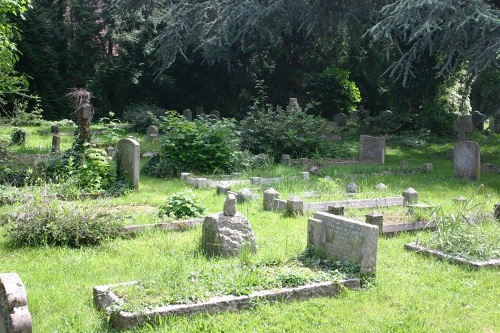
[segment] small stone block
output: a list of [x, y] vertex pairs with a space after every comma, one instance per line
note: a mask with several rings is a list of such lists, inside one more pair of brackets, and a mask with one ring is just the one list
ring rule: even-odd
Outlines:
[[425, 163], [424, 162], [423, 167], [424, 172], [432, 172], [433, 170], [433, 164], [431, 163]]
[[287, 200], [286, 209], [288, 214], [291, 215], [302, 215], [304, 211], [304, 204], [303, 200], [298, 197], [295, 196]]
[[417, 191], [411, 187], [402, 192], [402, 197], [403, 195], [404, 199], [403, 205], [406, 206], [412, 204], [417, 204], [419, 195]]
[[235, 216], [236, 212], [236, 199], [235, 195], [231, 194], [228, 194], [224, 203], [224, 205], [223, 212], [225, 216]]
[[279, 194], [274, 188], [270, 188], [263, 192], [263, 210], [266, 211], [270, 211], [274, 209], [274, 200], [279, 198]]
[[301, 172], [301, 174], [304, 180], [306, 180], [306, 181], [310, 179], [309, 174], [309, 172]]

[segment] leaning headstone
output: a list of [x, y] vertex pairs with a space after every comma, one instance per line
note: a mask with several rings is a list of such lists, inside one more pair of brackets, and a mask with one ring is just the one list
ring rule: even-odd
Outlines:
[[106, 148], [106, 152], [108, 157], [114, 158], [116, 154], [116, 148], [112, 147], [114, 146], [110, 146]]
[[477, 142], [467, 141], [460, 141], [455, 143], [454, 152], [454, 166], [455, 176], [460, 178], [464, 178], [470, 180], [479, 180], [481, 174], [480, 151], [480, 147]]
[[4, 273], [0, 275], [0, 333], [32, 333], [32, 318], [28, 308], [28, 303], [27, 294], [23, 283], [17, 273]]
[[375, 276], [376, 269], [378, 238], [379, 230], [378, 226], [372, 225], [341, 216], [322, 212], [316, 212], [308, 221], [308, 235], [307, 244], [324, 253], [329, 258], [334, 258], [341, 261], [348, 260], [360, 265], [360, 273]]
[[154, 125], [150, 125], [147, 129], [147, 139], [149, 142], [154, 140], [158, 138], [159, 132], [159, 131], [158, 127]]
[[60, 136], [54, 135], [53, 134], [52, 143], [51, 151], [54, 152], [59, 152], [60, 150], [60, 146], [61, 140]]
[[119, 178], [124, 178], [131, 182], [135, 189], [138, 190], [139, 184], [140, 158], [140, 144], [136, 140], [131, 137], [122, 139], [118, 142], [117, 157], [117, 174]]
[[57, 124], [53, 124], [52, 126], [51, 124], [51, 133], [54, 134], [58, 134], [59, 132], [59, 126]]
[[237, 212], [233, 215], [228, 216], [223, 213], [216, 214], [208, 216], [204, 219], [202, 230], [202, 247], [207, 256], [235, 257], [238, 256], [242, 249], [246, 248], [255, 253], [257, 249], [254, 233], [250, 223], [246, 217], [239, 212]]
[[235, 216], [236, 214], [236, 198], [234, 194], [227, 194], [226, 199], [224, 203], [223, 212], [225, 216]]
[[337, 125], [338, 126], [343, 127], [347, 125], [347, 115], [343, 113], [338, 113], [334, 115], [333, 116], [333, 123], [334, 121]]
[[457, 141], [464, 141], [468, 140], [468, 134], [473, 131], [474, 127], [473, 128], [472, 116], [470, 115], [460, 115], [454, 124], [454, 131], [457, 132]]
[[403, 204], [405, 206], [413, 204], [418, 204], [419, 194], [416, 190], [411, 187], [409, 187], [409, 188], [403, 191], [402, 193], [403, 199], [404, 197]]
[[193, 119], [193, 114], [191, 110], [190, 109], [186, 109], [184, 110], [183, 111], [183, 115], [187, 120], [191, 122]]
[[220, 112], [218, 110], [214, 110], [210, 112], [210, 116], [211, 115], [217, 119], [220, 119], [221, 115], [220, 117]]
[[242, 203], [247, 202], [253, 199], [254, 197], [253, 193], [248, 188], [244, 188], [237, 192], [237, 201], [238, 203]]
[[377, 137], [365, 135], [360, 135], [359, 154], [359, 160], [367, 160], [376, 162], [384, 165], [385, 159], [385, 137], [381, 136]]
[[195, 107], [196, 117], [198, 117], [204, 114], [204, 110], [202, 106], [197, 106]]
[[270, 211], [274, 209], [274, 200], [279, 198], [279, 194], [274, 188], [270, 188], [263, 192], [263, 210], [266, 211]]
[[485, 115], [477, 111], [474, 111], [472, 114], [472, 119], [473, 127], [478, 130], [483, 132], [485, 123], [486, 118]]

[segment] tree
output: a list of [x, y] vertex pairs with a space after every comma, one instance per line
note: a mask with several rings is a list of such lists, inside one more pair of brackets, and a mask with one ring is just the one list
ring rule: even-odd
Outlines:
[[19, 59], [19, 53], [15, 41], [20, 38], [20, 32], [12, 21], [12, 16], [22, 16], [29, 5], [30, 0], [20, 0], [16, 1], [0, 0], [0, 98], [8, 93], [17, 92], [26, 85], [26, 79], [15, 70], [15, 64]]

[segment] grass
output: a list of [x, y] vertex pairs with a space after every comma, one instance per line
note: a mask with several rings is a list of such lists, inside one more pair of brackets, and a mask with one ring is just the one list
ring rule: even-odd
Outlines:
[[[337, 298], [323, 298], [281, 304], [260, 302], [250, 309], [236, 313], [164, 318], [156, 326], [137, 328], [134, 332], [396, 332], [500, 332], [498, 269], [475, 270], [403, 251], [404, 243], [431, 238], [431, 232], [423, 232], [416, 235], [402, 235], [392, 238], [380, 238], [378, 246], [377, 279], [368, 288], [361, 291], [346, 291]], [[34, 332], [111, 332], [106, 316], [95, 309], [92, 303], [92, 286], [140, 280], [157, 294], [163, 284], [184, 282], [194, 272], [194, 277], [200, 279], [200, 272], [212, 269], [237, 282], [245, 275], [232, 274], [230, 268], [241, 267], [242, 260], [251, 262], [250, 268], [258, 263], [291, 262], [303, 252], [306, 246], [308, 216], [285, 217], [279, 212], [263, 212], [261, 198], [238, 206], [238, 210], [247, 216], [256, 234], [258, 252], [254, 257], [226, 260], [208, 260], [199, 254], [200, 228], [177, 232], [148, 231], [132, 239], [115, 239], [100, 246], [77, 249], [54, 247], [13, 249], [7, 246], [4, 228], [0, 226], [0, 272], [17, 272], [25, 284], [29, 299], [29, 309], [33, 316]], [[420, 201], [442, 206], [444, 211], [456, 213], [458, 209], [452, 199], [460, 195], [467, 198], [474, 196], [475, 202], [488, 202], [484, 209], [491, 212], [495, 202], [500, 202], [500, 186], [497, 174], [484, 174], [478, 183], [453, 178], [453, 161], [445, 157], [445, 151], [452, 148], [453, 144], [433, 145], [419, 149], [403, 149], [389, 143], [385, 166], [341, 166], [324, 169], [334, 180], [333, 191], [337, 196], [351, 180], [350, 174], [357, 173], [355, 181], [368, 195], [381, 195], [371, 189], [381, 181], [389, 187], [388, 193], [397, 195], [410, 186], [420, 193]], [[210, 214], [221, 212], [224, 196], [217, 196], [214, 189], [194, 190], [179, 179], [156, 179], [141, 175], [140, 190], [123, 197], [84, 201], [90, 205], [104, 205], [127, 217], [127, 224], [159, 223], [156, 210], [172, 193], [193, 190]], [[311, 175], [311, 182], [291, 182], [282, 184], [282, 197], [312, 190], [321, 190], [321, 181]], [[410, 174], [370, 174], [387, 170], [398, 171], [400, 160], [408, 160], [411, 168], [432, 161], [435, 172]], [[279, 166], [250, 176], [271, 177], [299, 173], [298, 169]], [[486, 145], [484, 161], [498, 165], [497, 141], [492, 146]], [[498, 222], [477, 225], [487, 231], [498, 227]], [[0, 206], [1, 211], [8, 211], [10, 206]], [[192, 293], [205, 297], [205, 291]], [[476, 193], [480, 183], [485, 185]], [[266, 188], [258, 187], [257, 194]], [[142, 211], [139, 206], [148, 207]]]

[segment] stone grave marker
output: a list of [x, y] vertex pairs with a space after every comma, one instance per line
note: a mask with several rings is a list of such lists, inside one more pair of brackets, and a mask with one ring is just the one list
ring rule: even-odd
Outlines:
[[130, 181], [133, 185], [136, 191], [138, 190], [139, 184], [139, 173], [140, 167], [139, 163], [140, 159], [140, 144], [136, 140], [131, 137], [122, 139], [118, 142], [117, 157], [117, 173], [120, 178], [124, 178]]
[[204, 108], [201, 106], [197, 106], [195, 107], [196, 117], [198, 117], [204, 114]]
[[59, 132], [59, 126], [57, 124], [53, 124], [52, 126], [51, 124], [51, 133], [54, 134], [58, 134]]
[[485, 115], [477, 111], [474, 111], [472, 114], [472, 119], [473, 127], [478, 130], [483, 132], [485, 123], [486, 118]]
[[333, 123], [334, 121], [337, 125], [338, 126], [343, 127], [347, 125], [347, 115], [343, 113], [338, 113], [333, 116]]
[[108, 157], [114, 158], [116, 154], [116, 148], [112, 147], [114, 146], [110, 146], [106, 148], [106, 152]]
[[285, 165], [289, 165], [291, 161], [291, 159], [290, 155], [286, 154], [282, 154], [281, 161], [281, 163]]
[[316, 212], [313, 217], [308, 219], [308, 235], [307, 244], [323, 252], [330, 258], [335, 258], [338, 260], [348, 260], [361, 265], [360, 271], [361, 273], [375, 276], [376, 270], [377, 252], [379, 227], [341, 216], [322, 212]]
[[54, 135], [53, 135], [52, 139], [52, 143], [51, 152], [59, 152], [60, 150], [60, 146], [61, 140], [60, 136]]
[[0, 275], [0, 333], [32, 333], [32, 319], [28, 307], [28, 303], [27, 294], [23, 283], [17, 273], [4, 273]]
[[360, 135], [359, 154], [359, 160], [365, 160], [377, 162], [384, 165], [385, 159], [385, 137], [381, 136], [379, 137], [364, 135]]
[[190, 109], [186, 109], [184, 110], [183, 111], [183, 115], [187, 120], [191, 122], [193, 119], [193, 114], [191, 110]]
[[480, 151], [480, 147], [477, 142], [467, 141], [459, 141], [455, 143], [454, 152], [454, 168], [455, 176], [460, 178], [464, 178], [470, 180], [479, 180], [481, 174]]
[[468, 138], [468, 134], [473, 131], [474, 127], [473, 128], [472, 116], [470, 115], [460, 115], [454, 124], [454, 131], [457, 132], [457, 141], [466, 141]]
[[349, 119], [354, 121], [358, 119], [359, 119], [359, 112], [361, 111], [357, 110], [351, 110], [349, 114]]
[[157, 139], [159, 135], [159, 131], [158, 127], [154, 125], [150, 125], [147, 129], [147, 140], [150, 142]]
[[299, 105], [297, 99], [298, 98], [291, 98], [290, 97], [288, 106], [286, 107], [286, 111], [289, 112], [293, 109], [294, 109], [300, 112], [302, 109]]
[[214, 110], [210, 112], [210, 115], [214, 116], [216, 119], [220, 119], [221, 118], [220, 113], [218, 110]]

